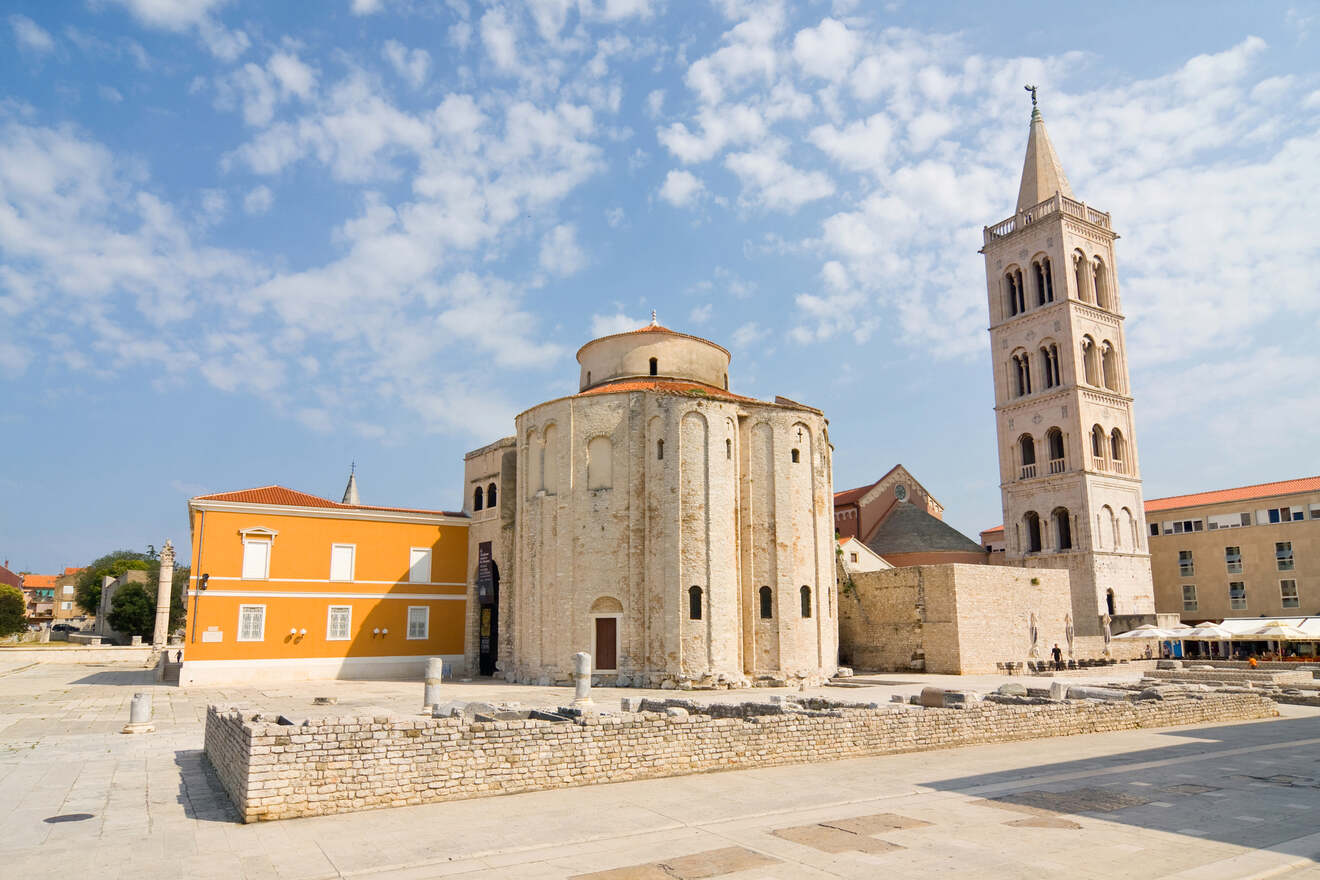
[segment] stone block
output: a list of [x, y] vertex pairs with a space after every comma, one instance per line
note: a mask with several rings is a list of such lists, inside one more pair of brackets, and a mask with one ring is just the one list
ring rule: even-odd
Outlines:
[[1129, 692], [1110, 688], [1083, 686], [1072, 686], [1067, 689], [1067, 699], [1086, 699], [1115, 701], [1128, 700]]
[[1051, 682], [1049, 690], [1049, 698], [1053, 700], [1060, 701], [1068, 698], [1068, 686], [1063, 682]]
[[1028, 692], [1026, 686], [1020, 683], [1010, 682], [1002, 685], [997, 689], [997, 693], [1004, 695], [1023, 696], [1027, 696]]

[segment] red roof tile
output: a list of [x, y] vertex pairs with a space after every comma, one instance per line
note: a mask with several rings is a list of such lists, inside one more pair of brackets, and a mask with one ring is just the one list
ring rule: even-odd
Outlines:
[[[1320, 476], [1309, 477], [1196, 493], [1146, 500], [1144, 507], [1146, 513], [1158, 512], [1180, 508], [1238, 501], [1244, 501], [1311, 492], [1320, 492]], [[983, 533], [1003, 532], [1003, 525], [987, 530]]]
[[350, 505], [275, 485], [256, 488], [194, 497], [192, 501], [219, 501], [224, 502], [348, 510], [374, 510], [390, 512], [432, 514], [462, 516], [466, 514], [439, 510], [401, 508], [366, 505]]
[[35, 588], [51, 588], [55, 587], [55, 575], [28, 574], [23, 574], [23, 587], [28, 589]]
[[15, 587], [20, 587], [22, 580], [21, 576], [0, 564], [0, 584], [3, 584]]
[[726, 390], [702, 383], [687, 380], [626, 378], [598, 385], [581, 392], [577, 396], [586, 396], [607, 393], [640, 391], [650, 391], [666, 394], [696, 397], [705, 397], [726, 400], [756, 402], [754, 398], [734, 394]]
[[1237, 501], [1242, 501], [1309, 492], [1320, 492], [1320, 476], [1314, 476], [1289, 480], [1258, 484], [1241, 487], [1146, 500], [1145, 507], [1146, 512], [1155, 512], [1179, 508]]
[[853, 503], [857, 501], [874, 487], [876, 483], [872, 483], [862, 487], [836, 492], [834, 496], [834, 504], [836, 508], [841, 505]]

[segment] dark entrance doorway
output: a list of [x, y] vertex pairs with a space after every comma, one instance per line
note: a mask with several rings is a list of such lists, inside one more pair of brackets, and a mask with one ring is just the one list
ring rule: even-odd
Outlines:
[[595, 617], [595, 644], [596, 656], [594, 662], [595, 668], [599, 670], [617, 670], [617, 635], [618, 617]]
[[480, 542], [478, 549], [478, 560], [476, 581], [478, 606], [478, 667], [479, 675], [488, 676], [495, 674], [498, 656], [498, 616], [499, 570], [492, 556], [491, 542]]

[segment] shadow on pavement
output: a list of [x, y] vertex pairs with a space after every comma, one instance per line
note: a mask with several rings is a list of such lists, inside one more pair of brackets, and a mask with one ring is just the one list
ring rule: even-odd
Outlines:
[[158, 684], [154, 678], [154, 669], [121, 669], [93, 673], [72, 681], [71, 684], [96, 685], [131, 686], [154, 686]]
[[[1043, 814], [1094, 814], [1110, 821], [1179, 835], [1195, 827], [1198, 839], [1320, 860], [1320, 826], [1314, 817], [1320, 813], [1320, 716], [1218, 726], [1159, 730], [1160, 735], [1197, 740], [1179, 745], [918, 783], [929, 788], [985, 798], [985, 805]], [[1243, 821], [1243, 814], [1255, 814], [1253, 822]]]
[[191, 750], [180, 750], [175, 752], [175, 763], [180, 773], [179, 794], [177, 800], [183, 807], [187, 817], [203, 821], [239, 823], [240, 817], [230, 801], [213, 769], [201, 749]]

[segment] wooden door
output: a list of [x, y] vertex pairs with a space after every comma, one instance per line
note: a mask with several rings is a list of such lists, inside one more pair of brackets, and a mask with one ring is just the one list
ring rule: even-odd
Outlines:
[[617, 631], [618, 619], [613, 617], [596, 617], [595, 622], [595, 645], [596, 655], [594, 663], [595, 668], [599, 670], [612, 670], [617, 669]]

